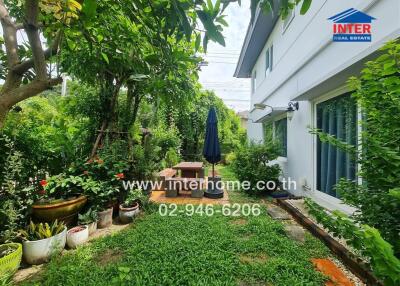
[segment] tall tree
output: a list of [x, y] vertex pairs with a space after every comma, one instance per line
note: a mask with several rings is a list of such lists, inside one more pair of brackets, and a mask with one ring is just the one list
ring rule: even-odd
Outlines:
[[[178, 40], [183, 37], [190, 41], [195, 34], [196, 47], [200, 47], [201, 37], [200, 31], [203, 31], [203, 46], [206, 47], [209, 40], [225, 45], [221, 30], [226, 23], [222, 13], [230, 2], [235, 2], [239, 0], [217, 0], [214, 5], [211, 0], [171, 0], [106, 1], [86, 0], [81, 1], [69, 0], [28, 0], [22, 1], [6, 0], [0, 0], [0, 16], [4, 37], [0, 51], [3, 66], [0, 73], [5, 82], [0, 92], [0, 127], [1, 129], [8, 112], [16, 103], [36, 95], [60, 83], [61, 79], [58, 73], [54, 76], [49, 67], [52, 58], [59, 54], [62, 41], [72, 45], [86, 41], [91, 45], [95, 41], [101, 42], [99, 37], [94, 39], [89, 36], [98, 28], [92, 25], [97, 6], [101, 4], [104, 6], [117, 4], [126, 9], [125, 13], [132, 22], [160, 33], [154, 38], [154, 42], [167, 36], [176, 35]], [[23, 43], [19, 43], [17, 33], [20, 29], [27, 35], [28, 41]], [[106, 34], [101, 36], [110, 41], [119, 39], [115, 38], [120, 35]], [[102, 58], [107, 62], [107, 53], [101, 53]], [[109, 13], [107, 7], [99, 13]], [[116, 21], [124, 21], [123, 17]], [[132, 29], [131, 33], [136, 33]]]
[[[62, 80], [58, 73], [55, 77], [47, 66], [53, 56], [57, 54], [63, 35], [63, 29], [68, 27], [78, 16], [78, 14], [82, 7], [77, 1], [71, 0], [67, 1], [57, 0], [53, 1], [25, 0], [21, 8], [18, 1], [7, 1], [0, 0], [0, 18], [3, 31], [3, 35], [0, 52], [2, 63], [0, 75], [5, 82], [0, 91], [0, 128], [2, 128], [5, 118], [9, 110], [16, 104], [28, 98], [36, 95], [47, 89], [59, 84]], [[19, 43], [17, 32], [22, 31], [21, 35], [26, 35], [28, 40], [23, 43]]]

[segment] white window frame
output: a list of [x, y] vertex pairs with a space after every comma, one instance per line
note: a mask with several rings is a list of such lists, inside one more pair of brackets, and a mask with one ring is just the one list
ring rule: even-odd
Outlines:
[[286, 19], [282, 21], [282, 34], [286, 33], [285, 32], [288, 28], [295, 17], [296, 13], [296, 6], [288, 12], [290, 13], [288, 14]]
[[[276, 128], [275, 123], [278, 121], [283, 120], [281, 119], [287, 118], [287, 114], [286, 112], [282, 114], [281, 114], [269, 119], [265, 120], [264, 123], [271, 123], [272, 125], [272, 136], [275, 141], [276, 138], [275, 130]], [[280, 156], [278, 156], [278, 159], [282, 159], [287, 160], [287, 156], [288, 150], [286, 150], [286, 157]], [[265, 131], [265, 130], [263, 130], [263, 139], [264, 141]], [[287, 141], [286, 144], [288, 147], [288, 143]], [[288, 133], [288, 129], [287, 127], [287, 131]], [[288, 125], [288, 120], [287, 123]], [[288, 137], [287, 140], [288, 141]]]
[[[264, 54], [265, 56], [265, 62], [264, 60], [265, 66], [265, 77], [266, 77], [272, 72], [273, 68], [273, 44], [271, 44], [267, 49]], [[267, 64], [267, 52], [269, 57], [268, 62], [268, 68], [266, 64], [266, 62]]]
[[252, 81], [251, 83], [252, 93], [253, 95], [256, 91], [257, 83], [257, 71], [255, 70], [252, 74]]

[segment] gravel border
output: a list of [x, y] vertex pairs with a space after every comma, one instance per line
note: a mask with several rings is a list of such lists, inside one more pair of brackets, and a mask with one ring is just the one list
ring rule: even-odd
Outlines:
[[[340, 238], [336, 237], [330, 232], [322, 225], [315, 220], [309, 213], [304, 203], [304, 199], [288, 199], [284, 201], [286, 201], [314, 223], [326, 232], [338, 242], [356, 256], [359, 257], [359, 255], [352, 247], [347, 244], [345, 240]], [[329, 258], [335, 263], [356, 286], [362, 286], [367, 285], [358, 277], [349, 270], [341, 261], [341, 260], [332, 253], [332, 254]]]

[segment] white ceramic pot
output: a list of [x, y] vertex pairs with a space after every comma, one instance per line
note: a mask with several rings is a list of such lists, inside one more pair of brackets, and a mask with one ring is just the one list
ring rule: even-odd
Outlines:
[[96, 233], [97, 227], [97, 221], [93, 222], [87, 225], [89, 232], [89, 236], [93, 234], [95, 231]]
[[67, 227], [60, 233], [52, 237], [40, 240], [34, 241], [23, 241], [23, 256], [25, 261], [29, 264], [35, 265], [44, 263], [49, 261], [52, 256], [60, 253], [65, 247], [66, 241]]
[[127, 208], [126, 208], [121, 205], [119, 207], [119, 217], [121, 222], [124, 223], [128, 223], [132, 222], [135, 216], [139, 214], [140, 211], [138, 202], [134, 206]]
[[97, 223], [98, 228], [105, 228], [111, 225], [112, 223], [113, 208], [112, 207], [104, 211], [98, 212], [98, 225]]
[[89, 237], [89, 230], [88, 226], [78, 226], [69, 230], [67, 234], [67, 243], [68, 247], [72, 249], [87, 242], [87, 241]]

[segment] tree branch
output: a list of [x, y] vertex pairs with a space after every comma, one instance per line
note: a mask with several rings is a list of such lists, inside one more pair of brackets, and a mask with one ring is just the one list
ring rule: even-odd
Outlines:
[[26, 0], [25, 4], [26, 6], [25, 17], [26, 15], [26, 20], [24, 24], [25, 31], [28, 37], [30, 44], [32, 52], [32, 56], [36, 73], [36, 75], [39, 80], [43, 80], [47, 78], [47, 70], [46, 61], [40, 38], [39, 31], [38, 23], [39, 5], [39, 0]]
[[[52, 56], [57, 54], [58, 53], [58, 49], [61, 41], [61, 31], [58, 31], [56, 36], [51, 46], [44, 51], [44, 56], [46, 61], [47, 60]], [[33, 58], [27, 60], [22, 62], [14, 67], [12, 71], [20, 75], [24, 74], [26, 72], [31, 68], [34, 66], [34, 62]]]
[[36, 95], [52, 87], [62, 83], [62, 77], [58, 78], [53, 78], [45, 80], [35, 80], [25, 85], [23, 85], [2, 96], [2, 100], [7, 107], [9, 108], [18, 103], [26, 99]]
[[18, 49], [17, 36], [17, 30], [15, 24], [12, 20], [6, 7], [3, 0], [0, 0], [0, 17], [1, 23], [3, 30], [5, 44], [7, 57], [8, 67], [10, 68], [14, 66], [15, 64], [19, 63]]

